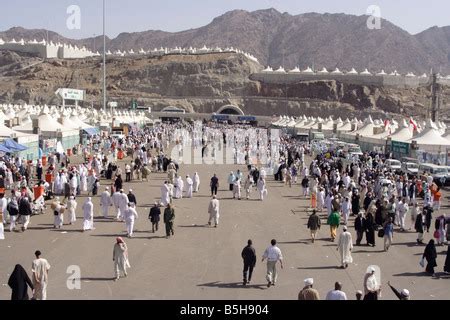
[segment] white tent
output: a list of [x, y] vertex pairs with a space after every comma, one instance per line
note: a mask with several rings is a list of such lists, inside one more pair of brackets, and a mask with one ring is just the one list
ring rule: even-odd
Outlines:
[[404, 121], [403, 119], [402, 127], [394, 133], [391, 137], [392, 140], [396, 141], [405, 142], [413, 138], [413, 133], [412, 129], [405, 119]]
[[418, 145], [426, 150], [434, 150], [441, 149], [441, 147], [450, 147], [450, 141], [442, 136], [434, 123], [428, 118], [425, 129], [417, 136], [411, 139], [408, 142], [416, 141]]

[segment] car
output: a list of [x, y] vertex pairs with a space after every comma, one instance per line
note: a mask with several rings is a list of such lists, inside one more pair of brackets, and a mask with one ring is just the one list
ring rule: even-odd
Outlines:
[[419, 165], [419, 175], [429, 174], [433, 177], [433, 181], [439, 186], [446, 186], [450, 185], [450, 179], [449, 172], [447, 166], [441, 166], [429, 163], [424, 163]]
[[401, 164], [401, 168], [403, 173], [406, 173], [409, 178], [414, 177], [412, 176], [417, 176], [419, 172], [419, 166], [417, 163], [409, 162], [404, 162], [402, 163]]
[[384, 167], [388, 170], [390, 170], [397, 173], [398, 172], [400, 172], [402, 168], [401, 163], [399, 160], [393, 159], [386, 159], [384, 163]]

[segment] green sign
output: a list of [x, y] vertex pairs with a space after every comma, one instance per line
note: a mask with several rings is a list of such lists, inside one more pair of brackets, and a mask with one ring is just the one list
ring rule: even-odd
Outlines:
[[403, 155], [408, 155], [409, 153], [409, 143], [402, 142], [396, 141], [392, 141], [392, 152], [397, 153]]

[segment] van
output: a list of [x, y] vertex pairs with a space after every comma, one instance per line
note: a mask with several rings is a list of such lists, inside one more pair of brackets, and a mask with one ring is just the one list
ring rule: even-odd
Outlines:
[[401, 163], [399, 160], [393, 159], [386, 159], [384, 163], [384, 167], [389, 170], [396, 172], [401, 171]]
[[410, 178], [414, 176], [417, 176], [419, 172], [419, 165], [418, 163], [410, 162], [402, 162], [401, 165], [402, 172], [408, 174], [406, 175]]
[[363, 153], [359, 145], [355, 144], [348, 143], [344, 148], [344, 152], [350, 155], [351, 156], [356, 155], [360, 156], [364, 154]]
[[431, 174], [432, 178], [433, 176], [433, 181], [439, 186], [446, 186], [450, 184], [450, 180], [448, 168], [445, 166], [441, 166], [429, 163], [419, 164], [419, 174], [423, 175], [427, 173], [427, 174]]

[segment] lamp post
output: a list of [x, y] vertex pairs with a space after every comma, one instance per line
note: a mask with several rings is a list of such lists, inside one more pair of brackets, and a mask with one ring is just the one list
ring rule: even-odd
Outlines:
[[103, 108], [106, 113], [106, 44], [105, 25], [105, 0], [103, 0]]

